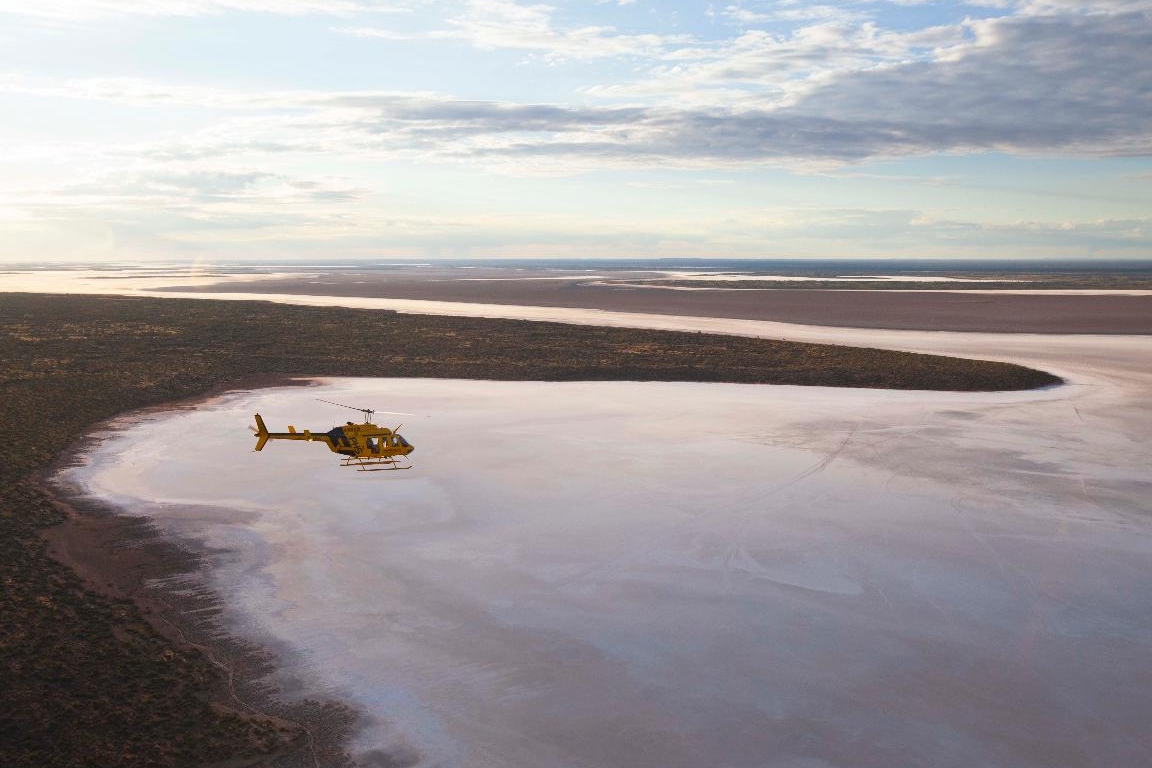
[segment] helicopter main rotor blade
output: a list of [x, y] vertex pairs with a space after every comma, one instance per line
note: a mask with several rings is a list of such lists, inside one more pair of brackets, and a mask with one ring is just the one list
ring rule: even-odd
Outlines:
[[419, 417], [420, 414], [409, 413], [405, 412], [380, 411], [375, 409], [359, 408], [338, 403], [320, 398], [315, 398], [317, 401], [358, 411], [362, 413], [399, 415], [415, 417]]
[[370, 411], [375, 412], [373, 409], [359, 408], [339, 403], [332, 401], [319, 398], [314, 398], [320, 402], [321, 402], [362, 412]]

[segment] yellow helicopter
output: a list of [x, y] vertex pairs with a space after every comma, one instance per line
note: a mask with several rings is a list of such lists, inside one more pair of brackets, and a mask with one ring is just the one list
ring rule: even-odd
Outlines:
[[413, 446], [395, 430], [373, 424], [370, 420], [375, 411], [371, 409], [356, 408], [325, 400], [321, 402], [363, 412], [364, 424], [355, 424], [350, 421], [343, 426], [337, 426], [326, 432], [314, 433], [309, 430], [298, 431], [290, 424], [287, 432], [269, 432], [260, 414], [255, 415], [256, 426], [253, 430], [257, 436], [256, 451], [261, 451], [269, 440], [293, 440], [318, 441], [326, 443], [331, 451], [342, 456], [341, 466], [355, 466], [360, 471], [374, 471], [407, 469], [412, 468], [405, 458], [414, 450]]

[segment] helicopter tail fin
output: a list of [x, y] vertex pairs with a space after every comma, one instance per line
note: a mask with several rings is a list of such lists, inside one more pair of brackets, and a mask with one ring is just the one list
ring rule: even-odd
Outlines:
[[255, 448], [256, 451], [261, 451], [265, 445], [269, 438], [269, 433], [263, 420], [259, 414], [255, 414], [255, 419], [257, 426], [257, 442]]

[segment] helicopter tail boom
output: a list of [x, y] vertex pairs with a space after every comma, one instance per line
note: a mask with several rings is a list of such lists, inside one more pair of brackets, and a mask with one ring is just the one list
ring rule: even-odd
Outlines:
[[255, 418], [257, 426], [254, 431], [257, 438], [255, 450], [260, 452], [269, 440], [291, 440], [324, 442], [333, 452], [341, 452], [335, 442], [333, 433], [314, 433], [309, 430], [297, 431], [294, 426], [288, 426], [288, 432], [269, 432], [261, 416], [256, 413]]

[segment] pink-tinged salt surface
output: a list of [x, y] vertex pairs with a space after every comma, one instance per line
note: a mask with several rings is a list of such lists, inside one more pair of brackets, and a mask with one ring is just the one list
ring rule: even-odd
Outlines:
[[[158, 266], [150, 268], [137, 265], [96, 269], [0, 269], [0, 291], [81, 294], [125, 295], [233, 300], [261, 300], [304, 305], [389, 309], [404, 311], [496, 317], [524, 317], [537, 320], [534, 310], [556, 311], [545, 308], [520, 307], [529, 314], [506, 314], [513, 310], [505, 305], [464, 304], [459, 306], [474, 308], [445, 312], [454, 302], [263, 293], [235, 293], [212, 291], [211, 286], [281, 279], [307, 280], [337, 270], [358, 268], [345, 265], [315, 265], [295, 266], [291, 272], [277, 271], [277, 265], [269, 264], [264, 273], [223, 271], [210, 267]], [[792, 277], [767, 275], [755, 276], [717, 272], [653, 272], [659, 276], [647, 280], [674, 278], [686, 281], [708, 280], [713, 282], [770, 280], [780, 282], [902, 282], [945, 285], [952, 282], [1023, 283], [1028, 281], [999, 279], [967, 279], [915, 276]], [[1013, 289], [941, 288], [910, 289], [902, 292], [973, 294], [1143, 296], [1152, 295], [1151, 289], [1038, 289], [1025, 286]], [[573, 273], [560, 276], [538, 276], [516, 277], [512, 274], [481, 278], [458, 277], [454, 279], [473, 282], [519, 280], [571, 280]], [[686, 286], [653, 286], [642, 280], [630, 284], [614, 279], [613, 285], [669, 291], [713, 291], [726, 289]], [[376, 267], [423, 267], [432, 265], [395, 263]], [[202, 292], [191, 292], [183, 289], [201, 286], [207, 288]], [[605, 277], [589, 273], [581, 277], [591, 280]], [[170, 292], [169, 288], [182, 289], [177, 293]], [[300, 273], [299, 269], [315, 269]]]
[[[68, 478], [133, 514], [151, 514], [164, 529], [215, 549], [213, 575], [234, 630], [284, 649], [283, 678], [299, 681], [303, 693], [335, 695], [359, 707], [368, 719], [353, 748], [366, 763], [394, 751], [418, 756], [419, 766], [536, 768], [580, 766], [803, 766], [1147, 766], [1152, 759], [1152, 408], [1152, 339], [851, 331], [689, 318], [631, 318], [619, 322], [665, 324], [1021, 360], [1069, 376], [1070, 385], [1032, 393], [974, 394], [658, 383], [518, 383], [412, 380], [329, 380], [322, 387], [274, 389], [228, 396], [194, 410], [130, 424], [103, 443]], [[356, 415], [316, 402], [315, 397], [411, 413], [402, 431], [417, 447], [411, 472], [366, 474], [342, 469], [322, 446], [281, 442], [255, 454], [246, 426], [258, 409], [272, 427], [326, 428]], [[549, 310], [590, 322], [612, 314]]]

